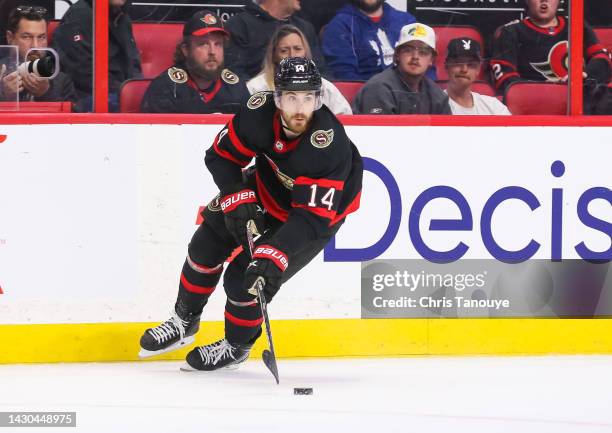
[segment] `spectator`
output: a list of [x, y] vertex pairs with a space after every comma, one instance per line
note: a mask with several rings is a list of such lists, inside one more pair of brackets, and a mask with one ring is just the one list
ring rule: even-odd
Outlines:
[[18, 5], [16, 0], [0, 0], [0, 45], [6, 45], [7, 43], [6, 36], [6, 32], [7, 28], [8, 18], [12, 10]]
[[[382, 0], [351, 0], [351, 2], [339, 10], [337, 14], [324, 29], [322, 46], [324, 54], [334, 78], [338, 80], [367, 80], [392, 65], [394, 57], [394, 47], [399, 39], [401, 28], [416, 21], [412, 15], [395, 9]], [[432, 79], [436, 79], [434, 68], [427, 73]]]
[[[560, 0], [526, 0], [528, 17], [522, 20], [509, 23], [499, 29], [494, 37], [491, 67], [497, 91], [502, 94], [511, 83], [522, 80], [558, 82], [567, 81], [568, 31], [567, 19], [557, 13]], [[587, 76], [599, 84], [605, 84], [609, 82], [612, 69], [609, 54], [599, 42], [592, 29], [585, 23], [584, 34], [584, 54]]]
[[244, 81], [236, 74], [224, 68], [224, 45], [229, 36], [220, 18], [211, 12], [205, 10], [196, 13], [185, 25], [183, 31], [183, 39], [177, 46], [175, 53], [174, 66], [163, 72], [151, 83], [144, 96], [140, 111], [150, 113], [233, 113], [250, 97]]
[[290, 24], [299, 28], [304, 34], [311, 48], [314, 61], [323, 75], [326, 71], [325, 62], [320, 51], [318, 37], [312, 25], [303, 19], [294, 15], [300, 8], [300, 0], [257, 0], [257, 2], [247, 2], [244, 11], [230, 18], [227, 23], [227, 29], [231, 35], [229, 45], [227, 49], [227, 65], [238, 72], [242, 72], [248, 78], [254, 77], [260, 71], [266, 48], [277, 28], [284, 24]]
[[373, 76], [358, 93], [353, 104], [354, 113], [371, 114], [451, 114], [447, 96], [426, 74], [427, 69], [433, 64], [436, 55], [435, 34], [432, 28], [420, 23], [413, 23], [402, 28], [398, 42], [394, 52], [394, 66], [387, 69]]
[[594, 26], [612, 26], [612, 9], [609, 2], [598, 0], [584, 0], [584, 8], [585, 20], [590, 24]]
[[476, 40], [468, 38], [460, 38], [449, 41], [445, 66], [448, 73], [449, 80], [446, 92], [449, 96], [449, 103], [453, 115], [512, 115], [507, 107], [496, 98], [476, 93], [471, 91], [472, 85], [477, 78], [482, 66], [481, 46]]
[[[9, 59], [2, 59], [0, 72], [1, 82], [1, 100], [6, 101], [73, 101], [75, 97], [75, 91], [73, 83], [67, 75], [60, 71], [53, 79], [41, 78], [38, 74], [11, 70]], [[18, 64], [43, 58], [48, 55], [48, 51], [44, 50], [47, 46], [47, 25], [45, 17], [47, 10], [41, 7], [25, 6], [19, 6], [10, 12], [7, 24], [6, 36], [8, 44], [16, 46], [18, 53]]]
[[596, 115], [612, 115], [612, 83], [605, 85], [600, 85], [593, 89], [589, 95], [589, 99], [585, 107], [585, 114]]
[[349, 0], [307, 0], [309, 1], [304, 1], [298, 14], [313, 25], [316, 32], [320, 35], [320, 32], [329, 22], [335, 15], [339, 9], [345, 5]]
[[[92, 111], [93, 71], [92, 46], [93, 42], [92, 23], [93, 17], [92, 0], [79, 0], [68, 9], [54, 33], [53, 40], [53, 45], [60, 55], [62, 69], [71, 77], [75, 85], [77, 93], [77, 111]], [[133, 35], [131, 20], [127, 13], [129, 3], [125, 0], [109, 0], [109, 111], [118, 111], [118, 94], [121, 84], [127, 79], [142, 77], [140, 58]]]
[[[247, 82], [248, 91], [252, 94], [262, 91], [270, 91], [274, 90], [274, 71], [281, 60], [287, 57], [305, 57], [311, 60], [311, 52], [307, 41], [304, 35], [297, 27], [290, 25], [285, 25], [278, 28], [267, 48], [262, 71], [255, 77]], [[348, 102], [336, 87], [329, 81], [322, 77], [322, 83], [321, 94], [323, 103], [335, 114], [352, 114], [351, 108]]]

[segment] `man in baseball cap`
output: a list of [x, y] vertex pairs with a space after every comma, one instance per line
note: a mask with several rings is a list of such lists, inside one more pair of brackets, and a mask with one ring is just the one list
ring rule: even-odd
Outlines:
[[185, 24], [183, 31], [183, 36], [203, 36], [213, 32], [217, 32], [229, 38], [229, 33], [225, 30], [223, 21], [215, 14], [206, 10], [201, 10], [203, 11], [196, 12]]
[[425, 24], [413, 23], [403, 27], [394, 52], [394, 66], [372, 77], [364, 86], [355, 98], [353, 113], [372, 114], [451, 114], [447, 95], [426, 75], [428, 68], [432, 67], [437, 54], [436, 47], [436, 38], [434, 30]]
[[447, 48], [447, 56], [445, 60], [445, 65], [449, 78], [448, 86], [446, 92], [449, 96], [449, 103], [453, 114], [474, 115], [507, 115], [511, 114], [505, 105], [496, 98], [472, 92], [471, 89], [479, 74], [482, 64], [481, 46], [476, 40], [468, 38], [457, 38], [450, 41]]
[[182, 40], [177, 46], [174, 57], [174, 65], [155, 79], [145, 93], [141, 106], [141, 112], [160, 113], [231, 113], [237, 111], [240, 105], [250, 97], [244, 81], [236, 73], [224, 68], [225, 45], [229, 38], [229, 33], [225, 30], [223, 21], [215, 14], [207, 10], [197, 12], [185, 23]]

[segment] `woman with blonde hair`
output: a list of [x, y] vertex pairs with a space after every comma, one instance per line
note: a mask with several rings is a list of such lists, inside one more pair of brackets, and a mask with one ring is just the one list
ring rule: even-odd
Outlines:
[[[312, 60], [311, 50], [308, 43], [303, 33], [297, 27], [290, 25], [283, 25], [277, 29], [268, 46], [264, 59], [262, 71], [252, 79], [247, 82], [247, 88], [251, 94], [262, 91], [270, 91], [274, 90], [274, 71], [279, 62], [286, 57], [305, 57]], [[323, 78], [322, 81], [321, 93], [322, 101], [334, 114], [353, 114], [349, 103], [335, 86], [329, 81]]]

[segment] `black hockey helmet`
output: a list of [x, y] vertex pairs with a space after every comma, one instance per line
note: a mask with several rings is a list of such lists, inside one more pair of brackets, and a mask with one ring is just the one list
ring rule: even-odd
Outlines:
[[320, 92], [322, 83], [321, 75], [318, 68], [312, 60], [302, 57], [289, 57], [282, 60], [277, 67], [274, 76], [274, 85], [276, 91], [313, 91]]

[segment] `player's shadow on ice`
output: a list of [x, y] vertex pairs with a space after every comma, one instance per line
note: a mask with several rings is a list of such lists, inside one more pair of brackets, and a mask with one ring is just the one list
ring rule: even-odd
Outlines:
[[[249, 360], [246, 365], [241, 365], [240, 368], [233, 370], [224, 369], [213, 371], [181, 371], [180, 367], [183, 363], [173, 363], [154, 370], [149, 370], [149, 372], [157, 375], [176, 376], [189, 380], [196, 380], [200, 381], [209, 380], [220, 380], [239, 383], [247, 381], [250, 383], [269, 383], [274, 384], [274, 379], [261, 360]], [[283, 360], [279, 361], [279, 369], [281, 385], [306, 384], [311, 383], [322, 384], [357, 383], [361, 381], [360, 377], [354, 376], [348, 377], [336, 376], [330, 371], [329, 375], [316, 374], [316, 372], [305, 374], [301, 373], [297, 374], [291, 372], [289, 367], [284, 373], [282, 368]]]

